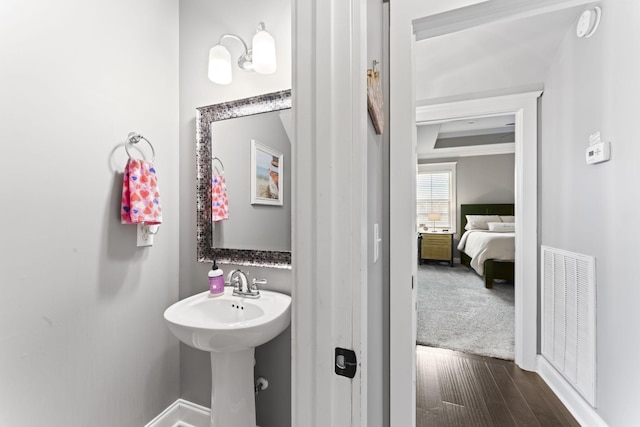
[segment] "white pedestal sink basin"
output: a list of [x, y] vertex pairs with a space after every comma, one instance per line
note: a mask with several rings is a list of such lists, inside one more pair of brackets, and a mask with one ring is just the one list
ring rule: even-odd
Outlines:
[[269, 341], [286, 329], [290, 322], [291, 296], [261, 289], [259, 299], [242, 298], [232, 295], [233, 288], [227, 287], [223, 296], [210, 297], [209, 290], [175, 303], [164, 312], [164, 317], [170, 329], [176, 337], [186, 344], [199, 349], [210, 352], [212, 373], [211, 412], [211, 427], [255, 427], [255, 404], [253, 371], [254, 365], [254, 351], [256, 347]]

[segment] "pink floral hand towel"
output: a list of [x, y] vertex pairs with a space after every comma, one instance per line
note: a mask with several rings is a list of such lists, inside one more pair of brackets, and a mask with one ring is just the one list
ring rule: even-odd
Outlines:
[[228, 203], [228, 199], [225, 179], [223, 175], [213, 175], [212, 178], [211, 188], [212, 204], [212, 221], [217, 222], [229, 219]]
[[121, 222], [124, 224], [135, 224], [139, 223], [152, 224], [160, 224], [162, 220], [159, 189], [157, 179], [156, 171], [152, 163], [144, 160], [130, 158], [124, 171], [123, 184], [121, 214]]

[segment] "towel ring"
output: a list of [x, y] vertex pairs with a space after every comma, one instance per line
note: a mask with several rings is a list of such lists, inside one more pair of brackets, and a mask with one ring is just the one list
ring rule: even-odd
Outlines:
[[224, 175], [224, 166], [222, 162], [219, 158], [214, 156], [213, 158], [212, 156], [212, 163], [215, 161], [219, 162], [220, 166], [221, 166], [221, 170], [216, 167], [218, 166], [214, 165], [212, 167], [214, 172], [216, 172], [220, 175]]
[[152, 157], [151, 162], [155, 161], [155, 151], [153, 146], [150, 141], [141, 135], [135, 132], [130, 132], [127, 137], [125, 143], [125, 150], [130, 159], [132, 157], [128, 148], [130, 144], [137, 144], [141, 140], [146, 141], [150, 147], [152, 152]]

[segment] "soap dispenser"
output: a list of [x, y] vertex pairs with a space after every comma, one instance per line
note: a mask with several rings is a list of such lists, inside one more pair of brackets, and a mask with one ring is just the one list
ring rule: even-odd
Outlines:
[[211, 270], [208, 274], [209, 282], [210, 296], [215, 297], [219, 296], [224, 294], [224, 274], [222, 270], [218, 266], [214, 259], [213, 265]]

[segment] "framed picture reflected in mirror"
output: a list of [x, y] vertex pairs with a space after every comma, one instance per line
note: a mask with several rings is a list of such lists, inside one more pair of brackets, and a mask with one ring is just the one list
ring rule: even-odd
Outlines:
[[251, 204], [277, 205], [283, 206], [284, 182], [284, 170], [283, 154], [270, 147], [262, 144], [256, 140], [251, 139]]

